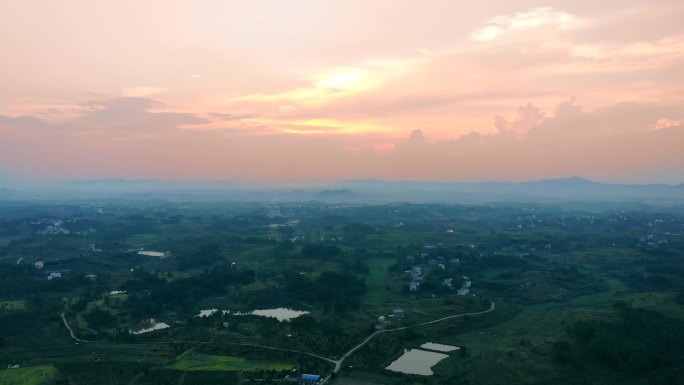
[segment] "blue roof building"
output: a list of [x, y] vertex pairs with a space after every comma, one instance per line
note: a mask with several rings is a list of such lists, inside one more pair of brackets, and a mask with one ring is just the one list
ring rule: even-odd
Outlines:
[[321, 378], [321, 376], [320, 375], [306, 374], [302, 374], [301, 377], [301, 383], [304, 384], [315, 384], [319, 382]]

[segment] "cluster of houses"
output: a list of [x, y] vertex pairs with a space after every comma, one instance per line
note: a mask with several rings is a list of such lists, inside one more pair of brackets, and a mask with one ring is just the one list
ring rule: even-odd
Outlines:
[[[98, 230], [91, 228], [86, 229], [78, 231], [71, 231], [64, 227], [65, 221], [60, 219], [47, 219], [45, 218], [30, 222], [28, 222], [32, 225], [47, 225], [45, 229], [37, 231], [36, 234], [45, 236], [50, 235], [57, 235], [64, 234], [62, 235], [75, 234], [85, 236], [95, 233]], [[73, 223], [74, 221], [68, 220], [69, 223]]]
[[[53, 269], [51, 270], [43, 271], [47, 278], [47, 280], [52, 280], [57, 278], [61, 278], [66, 274], [70, 273], [72, 271], [69, 269]], [[38, 261], [34, 262], [34, 267], [38, 270], [43, 270], [45, 267], [45, 262], [43, 261]]]
[[[465, 295], [469, 294], [470, 288], [472, 284], [472, 283], [468, 277], [464, 276], [463, 275], [463, 279], [461, 287], [458, 289], [457, 294], [460, 295]], [[455, 289], [453, 281], [454, 281], [454, 278], [447, 278], [443, 280], [442, 285], [450, 289]]]
[[405, 318], [406, 315], [404, 309], [393, 309], [390, 315], [384, 316], [379, 316], [375, 328], [377, 330], [383, 330], [387, 328], [391, 325], [394, 320], [399, 319]]
[[[438, 256], [438, 257], [429, 258], [427, 261], [428, 267], [414, 266], [411, 269], [404, 272], [409, 279], [409, 291], [412, 292], [420, 290], [421, 283], [431, 268], [446, 271], [447, 269], [447, 263], [454, 264], [460, 264], [460, 258], [452, 258], [447, 260], [445, 257]], [[449, 289], [456, 289], [458, 295], [469, 295], [472, 283], [469, 278], [464, 276], [460, 286], [456, 285], [454, 278], [444, 278], [441, 285]], [[415, 256], [408, 256], [405, 258], [413, 264], [417, 258], [424, 260], [428, 259], [428, 253], [422, 253]], [[425, 249], [433, 249], [437, 246], [427, 245]]]
[[297, 242], [301, 242], [305, 241], [305, 237], [302, 235], [303, 236], [297, 235], [295, 235], [288, 240], [293, 243]]
[[57, 278], [61, 278], [66, 275], [71, 273], [71, 269], [54, 269], [52, 270], [47, 271], [43, 272], [47, 275], [47, 280], [52, 280]]
[[38, 236], [39, 235], [55, 235], [62, 234], [66, 235], [70, 234], [70, 231], [65, 228], [59, 226], [55, 226], [49, 225], [45, 230], [37, 231]]
[[320, 375], [312, 374], [302, 374], [300, 375], [288, 375], [282, 379], [282, 383], [288, 384], [309, 385], [315, 385], [322, 384], [323, 380]]
[[465, 295], [469, 294], [470, 288], [472, 283], [471, 282], [468, 277], [464, 276], [462, 286], [457, 292], [458, 295]]
[[409, 291], [417, 291], [420, 285], [419, 279], [421, 281], [424, 276], [423, 270], [420, 266], [416, 266], [407, 272], [411, 280], [409, 284]]

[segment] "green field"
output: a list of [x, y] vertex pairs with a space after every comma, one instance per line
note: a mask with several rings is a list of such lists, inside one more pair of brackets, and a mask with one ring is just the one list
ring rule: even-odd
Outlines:
[[381, 303], [388, 299], [389, 294], [387, 287], [388, 267], [397, 262], [393, 259], [383, 258], [372, 258], [367, 261], [369, 272], [365, 279], [368, 291], [363, 298], [364, 302], [373, 303]]
[[172, 369], [191, 371], [245, 371], [268, 370], [288, 370], [295, 367], [289, 364], [264, 361], [259, 361], [249, 360], [240, 357], [226, 356], [210, 355], [199, 353], [192, 351], [188, 351], [180, 356], [178, 360], [168, 367]]
[[39, 385], [48, 383], [56, 379], [59, 374], [58, 370], [53, 366], [44, 365], [46, 366], [38, 366], [14, 369], [0, 370], [0, 384], [7, 385]]
[[18, 300], [14, 301], [0, 301], [0, 309], [11, 310], [25, 310], [26, 306], [26, 302], [21, 300]]

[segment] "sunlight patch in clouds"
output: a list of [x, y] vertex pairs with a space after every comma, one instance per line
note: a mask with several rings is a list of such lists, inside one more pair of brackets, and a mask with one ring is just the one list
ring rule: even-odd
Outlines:
[[[411, 63], [407, 61], [376, 61], [357, 65], [327, 68], [307, 71], [298, 77], [310, 83], [310, 86], [293, 89], [282, 92], [270, 94], [252, 94], [231, 99], [230, 102], [286, 102], [313, 105], [322, 105], [330, 102], [338, 98], [359, 94], [379, 88], [386, 79], [400, 72]], [[287, 109], [291, 110], [296, 107], [289, 105], [285, 105]]]
[[653, 130], [656, 130], [675, 127], [684, 126], [684, 120], [679, 120], [664, 118], [660, 118], [652, 125], [649, 127]]
[[472, 32], [470, 37], [477, 41], [491, 41], [496, 39], [508, 32], [520, 31], [545, 26], [553, 26], [561, 30], [564, 30], [578, 27], [581, 23], [578, 18], [568, 13], [557, 11], [550, 7], [542, 7], [529, 10], [525, 12], [517, 12], [511, 15], [501, 15], [490, 19], [485, 26]]
[[360, 91], [364, 89], [372, 88], [378, 82], [370, 77], [368, 71], [360, 68], [342, 68], [322, 73], [322, 74], [317, 77], [317, 87], [338, 91]]
[[308, 135], [319, 134], [348, 134], [371, 133], [392, 131], [392, 128], [375, 124], [364, 123], [360, 122], [342, 122], [330, 119], [310, 119], [312, 120], [296, 121], [292, 123], [295, 127], [286, 128], [282, 131], [292, 134], [304, 134]]

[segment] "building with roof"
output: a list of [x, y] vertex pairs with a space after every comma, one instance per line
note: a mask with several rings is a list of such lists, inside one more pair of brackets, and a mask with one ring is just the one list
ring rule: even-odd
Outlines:
[[317, 384], [321, 381], [321, 377], [320, 375], [310, 374], [302, 374], [301, 377], [300, 384]]

